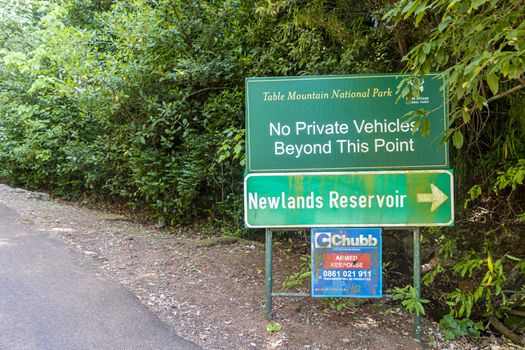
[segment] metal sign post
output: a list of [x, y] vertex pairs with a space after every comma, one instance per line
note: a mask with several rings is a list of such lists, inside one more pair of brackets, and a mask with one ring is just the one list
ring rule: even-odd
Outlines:
[[267, 228], [265, 231], [265, 278], [266, 282], [265, 289], [265, 312], [266, 320], [271, 320], [272, 308], [273, 303], [272, 302], [272, 297], [310, 297], [310, 294], [304, 293], [295, 293], [279, 292], [273, 293], [273, 288], [273, 231]]
[[266, 319], [271, 321], [272, 305], [272, 292], [273, 282], [272, 278], [273, 278], [272, 274], [273, 262], [272, 250], [273, 246], [272, 237], [272, 231], [268, 227], [265, 231], [265, 263], [266, 269], [265, 267], [266, 293], [266, 304], [265, 302], [266, 310]]
[[[421, 298], [421, 267], [420, 244], [420, 228], [415, 228], [413, 232], [413, 282], [414, 288], [416, 292], [416, 298], [419, 299]], [[421, 340], [422, 336], [422, 327], [421, 322], [422, 320], [421, 315], [415, 312], [414, 315], [414, 335], [417, 340]]]

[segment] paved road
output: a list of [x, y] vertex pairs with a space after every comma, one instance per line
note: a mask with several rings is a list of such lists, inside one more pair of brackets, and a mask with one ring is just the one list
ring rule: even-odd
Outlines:
[[0, 350], [7, 350], [76, 350], [91, 349], [95, 350], [170, 349], [199, 349], [196, 345], [180, 338], [168, 326], [147, 310], [133, 294], [113, 282], [108, 281], [97, 275], [97, 270], [88, 260], [61, 242], [41, 233], [33, 232], [21, 224], [15, 212], [0, 203]]

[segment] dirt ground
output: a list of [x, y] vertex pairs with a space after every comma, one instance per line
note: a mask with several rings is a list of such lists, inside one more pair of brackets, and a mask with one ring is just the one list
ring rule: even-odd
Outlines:
[[[462, 339], [451, 342], [445, 342], [436, 322], [424, 318], [424, 340], [421, 344], [412, 339], [412, 316], [400, 308], [399, 304], [387, 299], [362, 302], [355, 307], [342, 312], [332, 309], [326, 300], [306, 298], [275, 298], [273, 318], [282, 325], [281, 331], [269, 333], [266, 329], [268, 323], [265, 319], [264, 243], [244, 240], [223, 241], [210, 239], [208, 232], [193, 228], [177, 228], [169, 231], [139, 224], [126, 217], [107, 213], [49, 199], [45, 194], [33, 193], [0, 185], [0, 201], [18, 212], [24, 224], [36, 231], [55, 236], [97, 263], [105, 276], [118, 281], [134, 292], [154, 313], [171, 325], [178, 334], [208, 349], [410, 349], [507, 349], [504, 341], [498, 338]], [[291, 243], [285, 240], [276, 243], [274, 253], [274, 291], [279, 291], [286, 276], [298, 271], [301, 262]]]

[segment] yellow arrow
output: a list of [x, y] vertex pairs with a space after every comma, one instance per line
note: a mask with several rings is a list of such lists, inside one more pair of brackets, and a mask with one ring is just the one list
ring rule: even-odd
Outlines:
[[436, 209], [448, 199], [448, 196], [446, 195], [438, 188], [433, 184], [430, 184], [432, 192], [433, 193], [423, 193], [417, 194], [417, 202], [420, 203], [432, 203], [431, 209], [431, 212], [435, 211]]

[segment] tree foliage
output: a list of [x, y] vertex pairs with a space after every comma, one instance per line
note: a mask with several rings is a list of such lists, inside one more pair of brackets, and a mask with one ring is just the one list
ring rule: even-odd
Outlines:
[[2, 0], [2, 16], [8, 18], [0, 29], [0, 35], [6, 42], [0, 56], [2, 142], [0, 146], [1, 178], [35, 188], [47, 188], [68, 199], [93, 197], [116, 198], [134, 207], [145, 208], [157, 216], [173, 222], [209, 217], [240, 225], [242, 178], [244, 155], [244, 77], [249, 76], [350, 73], [395, 69], [398, 60], [385, 49], [391, 40], [388, 29], [370, 24], [373, 8], [368, 4], [359, 8], [343, 2], [320, 1], [199, 1], [191, 2], [174, 0], [148, 1], [56, 1]]
[[458, 229], [451, 231], [442, 230], [430, 236], [430, 243], [443, 245], [437, 253], [440, 258], [455, 259], [451, 266], [439, 265], [427, 278], [429, 285], [437, 275], [441, 275], [441, 281], [462, 281], [446, 293], [444, 299], [454, 317], [461, 318], [497, 317], [504, 320], [509, 329], [499, 331], [512, 336], [511, 329], [522, 332], [512, 320], [512, 315], [525, 307], [524, 280], [522, 269], [525, 253], [522, 241], [525, 235], [522, 223], [525, 203], [524, 179], [525, 175], [525, 9], [523, 1], [473, 0], [403, 0], [388, 8], [383, 17], [397, 29], [405, 28], [416, 34], [408, 45], [410, 49], [404, 57], [405, 70], [416, 75], [424, 75], [432, 71], [442, 71], [448, 84], [450, 98], [451, 124], [446, 135], [457, 149], [454, 161], [459, 181], [459, 196], [465, 203], [457, 225], [463, 234], [458, 236]]

